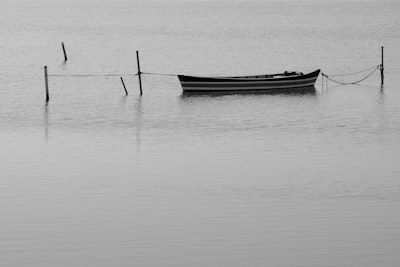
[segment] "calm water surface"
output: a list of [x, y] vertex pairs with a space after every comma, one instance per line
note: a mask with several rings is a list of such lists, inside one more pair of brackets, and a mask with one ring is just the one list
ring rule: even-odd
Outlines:
[[[0, 0], [0, 265], [11, 266], [395, 266], [399, 263], [400, 229], [400, 84], [399, 78], [400, 4], [395, 1], [237, 1], [233, 2], [165, 1], [10, 1]], [[237, 75], [296, 70], [305, 72], [320, 68], [328, 74], [353, 72], [380, 64], [380, 45], [385, 45], [385, 87], [381, 90], [379, 73], [357, 86], [340, 86], [330, 83], [322, 88], [321, 78], [317, 81], [315, 94], [293, 95], [257, 95], [183, 96], [177, 78], [170, 76], [144, 76], [144, 95], [140, 98], [136, 77], [124, 76], [130, 96], [125, 97], [118, 77], [50, 77], [50, 104], [44, 105], [43, 65], [48, 65], [50, 74], [136, 73], [135, 51], [140, 50], [142, 71], [207, 75]], [[69, 61], [64, 65], [60, 41], [66, 44]], [[358, 79], [361, 75], [340, 80], [347, 81]]]

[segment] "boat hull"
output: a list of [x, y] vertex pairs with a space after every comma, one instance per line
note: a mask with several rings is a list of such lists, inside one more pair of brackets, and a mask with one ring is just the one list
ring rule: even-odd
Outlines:
[[232, 92], [245, 92], [250, 91], [254, 92], [271, 90], [276, 91], [291, 91], [300, 89], [313, 87], [321, 70], [317, 70], [308, 74], [286, 75], [263, 75], [257, 76], [235, 77], [201, 77], [178, 75], [182, 88], [184, 92]]

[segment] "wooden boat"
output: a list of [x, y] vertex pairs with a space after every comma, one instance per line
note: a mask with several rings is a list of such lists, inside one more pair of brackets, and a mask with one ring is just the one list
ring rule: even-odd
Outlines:
[[225, 77], [198, 77], [194, 76], [178, 75], [178, 77], [184, 92], [245, 92], [249, 91], [253, 92], [264, 91], [281, 91], [283, 92], [296, 90], [298, 89], [314, 87], [315, 82], [321, 70], [317, 70], [306, 74], [299, 72], [287, 72], [275, 74], [271, 74], [251, 76]]

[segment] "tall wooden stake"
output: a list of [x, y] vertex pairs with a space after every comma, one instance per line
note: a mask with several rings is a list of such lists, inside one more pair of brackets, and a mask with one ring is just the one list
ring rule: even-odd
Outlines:
[[48, 77], [47, 66], [44, 66], [44, 70], [45, 82], [46, 98], [46, 104], [49, 100], [49, 92], [48, 81]]
[[120, 79], [121, 81], [126, 94], [127, 97], [128, 95], [128, 93], [124, 82], [122, 77], [120, 77]]
[[61, 42], [64, 55], [64, 61], [67, 61], [68, 60], [65, 47], [63, 42]]
[[136, 51], [137, 62], [138, 72], [139, 85], [140, 89], [140, 95], [142, 95], [142, 89], [141, 74], [140, 66], [139, 57], [139, 53], [140, 52]]
[[381, 86], [385, 85], [384, 84], [384, 48], [382, 45], [381, 50], [381, 64], [380, 68], [381, 74]]

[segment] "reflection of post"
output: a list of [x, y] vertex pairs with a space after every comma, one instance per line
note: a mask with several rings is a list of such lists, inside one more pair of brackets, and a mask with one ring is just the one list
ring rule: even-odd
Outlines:
[[321, 75], [322, 79], [322, 92], [324, 89], [324, 75]]
[[382, 45], [381, 50], [381, 63], [380, 67], [381, 75], [381, 86], [385, 85], [384, 84], [384, 48]]
[[44, 133], [45, 143], [47, 144], [49, 136], [48, 126], [49, 118], [49, 106], [47, 102], [44, 107]]
[[379, 129], [387, 129], [388, 125], [388, 122], [386, 114], [386, 107], [385, 103], [386, 99], [385, 93], [383, 89], [383, 87], [382, 85], [379, 94], [377, 95], [376, 108], [377, 108], [376, 112], [374, 112], [375, 115], [376, 113], [378, 117], [377, 118], [379, 125]]
[[139, 153], [140, 149], [140, 145], [141, 141], [140, 139], [141, 135], [142, 121], [142, 99], [140, 96], [137, 100], [135, 107], [135, 116], [136, 134], [136, 144], [137, 150]]
[[325, 86], [325, 90], [328, 90], [329, 80], [328, 79], [324, 79], [326, 80]]

